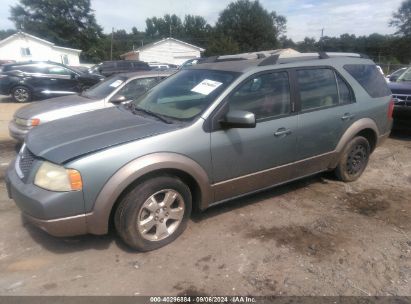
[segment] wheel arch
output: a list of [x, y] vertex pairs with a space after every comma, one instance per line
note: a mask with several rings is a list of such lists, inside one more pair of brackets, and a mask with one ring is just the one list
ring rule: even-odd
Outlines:
[[358, 136], [362, 136], [366, 138], [370, 144], [371, 152], [375, 149], [378, 143], [379, 133], [378, 128], [376, 124], [372, 119], [368, 118], [363, 118], [354, 122], [344, 133], [340, 139], [336, 147], [335, 151], [337, 157], [333, 161], [330, 167], [332, 169], [336, 167], [339, 161], [341, 154], [343, 150], [346, 146], [354, 137]]
[[195, 161], [183, 155], [174, 153], [154, 153], [138, 158], [128, 163], [118, 170], [105, 184], [96, 199], [92, 212], [87, 218], [87, 222], [88, 232], [95, 234], [103, 234], [107, 233], [112, 214], [123, 194], [136, 184], [153, 176], [161, 174], [175, 175], [184, 181], [191, 190], [193, 198], [193, 207], [203, 210], [207, 208], [211, 201], [212, 197], [210, 183], [208, 176], [204, 169]]

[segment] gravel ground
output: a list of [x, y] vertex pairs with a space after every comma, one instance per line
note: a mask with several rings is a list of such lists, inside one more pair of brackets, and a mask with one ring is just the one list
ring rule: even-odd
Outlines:
[[[87, 236], [68, 238], [55, 238], [24, 222], [12, 200], [8, 199], [3, 181], [6, 167], [15, 154], [15, 142], [8, 138], [3, 123], [0, 132], [0, 295], [268, 295], [411, 295], [411, 134], [395, 134], [373, 154], [366, 172], [357, 182], [347, 184], [336, 181], [330, 174], [322, 174], [228, 203], [193, 216], [184, 234], [172, 244], [152, 252], [138, 253], [130, 251], [113, 232], [106, 236]], [[8, 121], [17, 105], [2, 103], [0, 107], [1, 121]]]

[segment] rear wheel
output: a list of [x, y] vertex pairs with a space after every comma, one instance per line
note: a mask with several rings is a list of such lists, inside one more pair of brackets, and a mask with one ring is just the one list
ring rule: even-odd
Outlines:
[[147, 251], [159, 248], [175, 240], [185, 229], [191, 213], [192, 205], [191, 193], [187, 185], [177, 177], [169, 176], [161, 176], [144, 181], [138, 185], [124, 196], [117, 209], [115, 215], [115, 223], [116, 229], [123, 241], [133, 248], [142, 251]]
[[18, 86], [12, 89], [12, 96], [14, 100], [20, 103], [23, 103], [31, 101], [32, 97], [32, 93], [30, 89], [24, 86]]
[[351, 140], [345, 148], [343, 152], [339, 163], [335, 171], [337, 178], [343, 181], [348, 182], [354, 181], [358, 179], [361, 175], [365, 169], [368, 163], [370, 152], [370, 147], [369, 143], [366, 138], [361, 136], [357, 136]]

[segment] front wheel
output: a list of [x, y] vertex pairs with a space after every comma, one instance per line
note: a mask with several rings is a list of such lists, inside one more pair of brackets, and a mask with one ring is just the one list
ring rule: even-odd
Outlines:
[[123, 241], [131, 247], [141, 251], [150, 251], [162, 247], [176, 239], [185, 229], [191, 213], [192, 205], [192, 200], [190, 191], [188, 187], [183, 181], [176, 177], [172, 176], [162, 176], [143, 181], [125, 195], [121, 201], [115, 213], [115, 223], [116, 229]]
[[369, 143], [367, 139], [361, 136], [357, 136], [350, 141], [345, 148], [342, 153], [342, 155], [338, 165], [335, 171], [337, 178], [343, 181], [348, 182], [354, 181], [358, 179], [361, 175], [367, 166], [370, 154], [370, 147]]
[[18, 86], [12, 89], [12, 96], [14, 100], [20, 103], [23, 103], [31, 101], [32, 95], [31, 90], [28, 88], [24, 86]]

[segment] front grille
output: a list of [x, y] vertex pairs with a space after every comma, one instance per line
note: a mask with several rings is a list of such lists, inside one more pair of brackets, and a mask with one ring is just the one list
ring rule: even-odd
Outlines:
[[399, 94], [393, 94], [392, 96], [394, 100], [395, 105], [406, 106], [411, 106], [411, 95]]
[[33, 164], [36, 159], [35, 155], [25, 146], [23, 146], [16, 160], [16, 171], [20, 178], [24, 179], [27, 177], [31, 170], [33, 166]]

